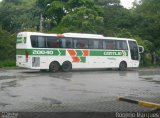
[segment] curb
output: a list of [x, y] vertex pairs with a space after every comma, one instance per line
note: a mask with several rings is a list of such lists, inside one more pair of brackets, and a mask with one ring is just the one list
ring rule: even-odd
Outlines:
[[130, 99], [121, 97], [118, 98], [119, 101], [123, 101], [131, 103], [140, 105], [141, 106], [153, 108], [160, 108], [160, 104], [151, 102], [143, 101]]

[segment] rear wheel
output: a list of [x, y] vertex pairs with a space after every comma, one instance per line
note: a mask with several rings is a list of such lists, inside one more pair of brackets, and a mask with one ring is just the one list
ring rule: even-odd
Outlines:
[[61, 67], [62, 71], [67, 72], [72, 70], [72, 63], [70, 61], [67, 61], [63, 62], [63, 63]]
[[49, 68], [50, 73], [51, 72], [55, 72], [59, 71], [60, 67], [59, 63], [54, 61], [55, 62], [51, 62]]
[[125, 61], [122, 61], [119, 66], [119, 70], [121, 71], [125, 71], [127, 69], [127, 65]]

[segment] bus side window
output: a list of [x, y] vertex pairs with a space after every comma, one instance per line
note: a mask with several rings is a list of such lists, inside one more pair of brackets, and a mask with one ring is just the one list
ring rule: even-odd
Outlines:
[[127, 43], [126, 41], [122, 41], [122, 44], [123, 50], [128, 50]]
[[59, 47], [62, 48], [66, 48], [66, 42], [65, 38], [61, 38], [59, 41]]
[[116, 49], [119, 50], [128, 50], [127, 44], [126, 41], [124, 41], [118, 40], [120, 41], [116, 41]]
[[111, 50], [115, 50], [116, 48], [116, 42], [113, 40], [104, 40], [103, 43], [103, 48], [106, 49]]
[[47, 44], [47, 48], [58, 48], [59, 47], [59, 43], [57, 38], [55, 37], [48, 36], [47, 38], [46, 36]]
[[106, 40], [103, 40], [103, 49], [107, 49], [107, 44]]
[[90, 49], [94, 49], [94, 41], [95, 40], [91, 39], [89, 41], [89, 47]]
[[101, 40], [98, 40], [98, 49], [102, 49], [103, 47], [103, 40], [99, 39]]
[[38, 45], [37, 36], [30, 36], [31, 42], [32, 47], [38, 47]]
[[80, 42], [80, 48], [83, 49], [88, 49], [88, 44], [89, 46], [88, 42], [89, 44], [88, 39], [81, 39]]
[[41, 48], [45, 48], [46, 46], [46, 41], [44, 36], [38, 36], [38, 47]]
[[69, 38], [64, 39], [66, 40], [66, 48], [72, 48], [72, 40], [73, 39]]
[[78, 49], [82, 48], [82, 46], [81, 39], [74, 39], [73, 42], [73, 48]]

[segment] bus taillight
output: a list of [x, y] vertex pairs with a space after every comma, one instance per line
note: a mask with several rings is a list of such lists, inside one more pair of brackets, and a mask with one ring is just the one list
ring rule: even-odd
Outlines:
[[26, 51], [26, 62], [28, 62], [28, 55], [29, 55], [28, 51]]

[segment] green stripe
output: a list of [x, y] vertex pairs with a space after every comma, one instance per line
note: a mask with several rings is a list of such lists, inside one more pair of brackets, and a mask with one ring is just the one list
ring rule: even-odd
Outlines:
[[65, 56], [66, 54], [66, 50], [59, 50], [53, 49], [55, 50], [49, 49], [25, 49], [27, 50], [23, 49], [17, 49], [16, 53], [17, 51], [17, 55], [25, 55], [25, 52], [28, 51], [28, 54], [31, 55], [37, 55], [46, 56], [50, 55], [59, 56]]
[[25, 55], [25, 49], [17, 49], [16, 52], [17, 55]]
[[[25, 51], [28, 51], [29, 55], [52, 55], [61, 56], [65, 56], [66, 54], [66, 50], [64, 49], [17, 49], [17, 55], [25, 55]], [[97, 50], [91, 50], [89, 54], [91, 54], [88, 56], [128, 56], [128, 51], [113, 51]], [[76, 50], [77, 56], [82, 56], [83, 54], [82, 50]], [[82, 58], [82, 60], [86, 60], [84, 59]]]
[[83, 54], [82, 50], [76, 50], [77, 56], [82, 56]]
[[[22, 43], [23, 41], [22, 42], [22, 37], [17, 37], [17, 43]], [[24, 37], [24, 43], [26, 43], [26, 37]]]
[[80, 62], [86, 62], [86, 57], [80, 57]]

